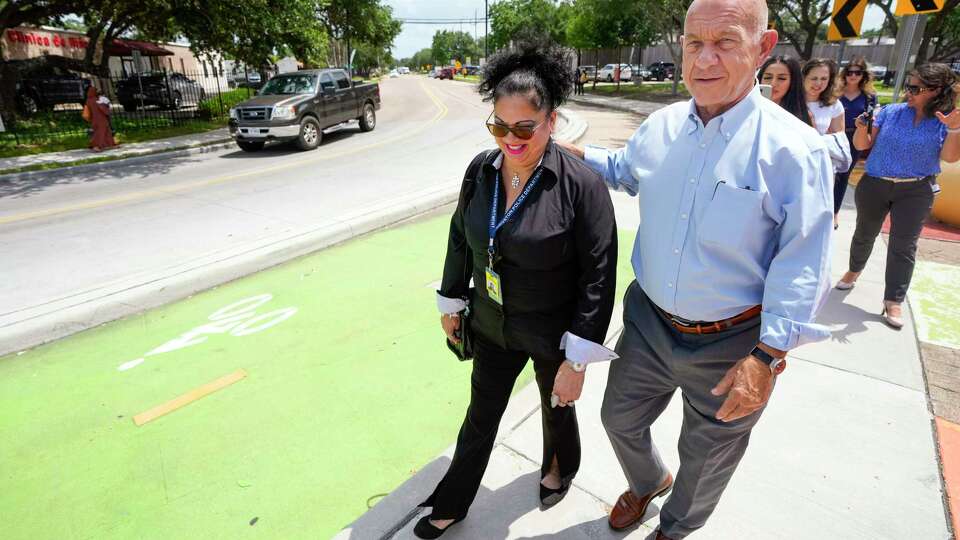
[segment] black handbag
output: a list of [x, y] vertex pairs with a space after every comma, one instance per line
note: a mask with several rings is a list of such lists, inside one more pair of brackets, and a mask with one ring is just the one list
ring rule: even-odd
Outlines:
[[[447, 338], [446, 343], [449, 350], [461, 361], [471, 360], [474, 356], [474, 338], [471, 326], [471, 301], [474, 296], [474, 288], [469, 286], [467, 294], [463, 299], [466, 304], [466, 308], [460, 312], [460, 327], [455, 334], [460, 340], [460, 344], [454, 344]], [[482, 169], [482, 165], [490, 156], [493, 151], [488, 151], [480, 161], [476, 171], [468, 171], [463, 181], [457, 211], [462, 213], [465, 209], [467, 203], [472, 197], [476, 182]], [[465, 257], [463, 274], [465, 283], [469, 283], [472, 276], [472, 267], [467, 262], [467, 257]]]

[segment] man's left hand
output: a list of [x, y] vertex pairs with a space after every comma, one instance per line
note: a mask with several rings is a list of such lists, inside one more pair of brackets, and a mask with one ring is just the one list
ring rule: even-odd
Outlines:
[[737, 362], [711, 391], [714, 396], [728, 395], [726, 399], [716, 414], [716, 418], [724, 422], [731, 422], [749, 415], [762, 408], [767, 402], [772, 392], [774, 376], [767, 364], [751, 355], [748, 355]]

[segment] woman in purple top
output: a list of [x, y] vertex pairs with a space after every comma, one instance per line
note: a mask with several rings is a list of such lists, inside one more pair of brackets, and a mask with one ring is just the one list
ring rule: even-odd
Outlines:
[[860, 157], [860, 151], [856, 149], [853, 143], [853, 136], [856, 129], [855, 124], [855, 119], [865, 112], [869, 107], [875, 107], [877, 102], [876, 92], [873, 86], [872, 76], [868, 70], [867, 62], [861, 57], [854, 59], [841, 70], [841, 79], [844, 85], [839, 99], [845, 111], [845, 132], [850, 144], [852, 158], [850, 168], [846, 171], [837, 173], [835, 177], [834, 190], [834, 228], [838, 228], [838, 218], [847, 187], [850, 174]]
[[957, 92], [957, 76], [944, 64], [933, 63], [921, 66], [912, 72], [906, 87], [907, 102], [884, 107], [876, 114], [869, 132], [865, 115], [858, 117], [853, 141], [856, 149], [863, 151], [873, 147], [866, 163], [866, 172], [856, 189], [857, 223], [851, 246], [849, 270], [836, 286], [842, 290], [851, 289], [866, 264], [877, 236], [888, 213], [891, 219], [882, 316], [887, 324], [898, 329], [903, 326], [901, 305], [905, 297], [912, 276], [918, 239], [932, 206], [934, 196], [939, 190], [935, 177], [940, 173], [940, 160], [952, 163], [960, 160], [960, 111], [956, 110]]

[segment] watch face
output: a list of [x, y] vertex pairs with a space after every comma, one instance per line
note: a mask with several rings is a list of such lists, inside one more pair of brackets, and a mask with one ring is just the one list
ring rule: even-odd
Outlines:
[[775, 375], [779, 375], [785, 370], [786, 366], [786, 360], [782, 358], [774, 361], [774, 363], [770, 366]]

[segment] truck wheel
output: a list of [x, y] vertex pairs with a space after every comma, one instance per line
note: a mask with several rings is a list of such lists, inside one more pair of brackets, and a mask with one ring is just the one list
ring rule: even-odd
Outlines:
[[359, 119], [359, 124], [361, 132], [368, 132], [373, 130], [376, 125], [376, 116], [374, 107], [370, 103], [366, 103], [363, 108], [362, 115]]
[[122, 106], [125, 112], [134, 112], [137, 110], [138, 106], [136, 103], [122, 103]]
[[243, 151], [250, 152], [255, 152], [261, 150], [264, 146], [265, 143], [261, 141], [238, 141], [238, 145]]
[[177, 110], [181, 109], [183, 103], [182, 94], [178, 91], [174, 91], [168, 104], [168, 108], [171, 110]]
[[301, 121], [300, 128], [300, 133], [296, 142], [298, 147], [302, 150], [312, 150], [318, 147], [323, 134], [318, 123], [313, 117], [306, 117]]
[[37, 100], [33, 96], [28, 93], [20, 94], [19, 99], [18, 99], [21, 111], [26, 116], [31, 116], [39, 112], [40, 107]]

